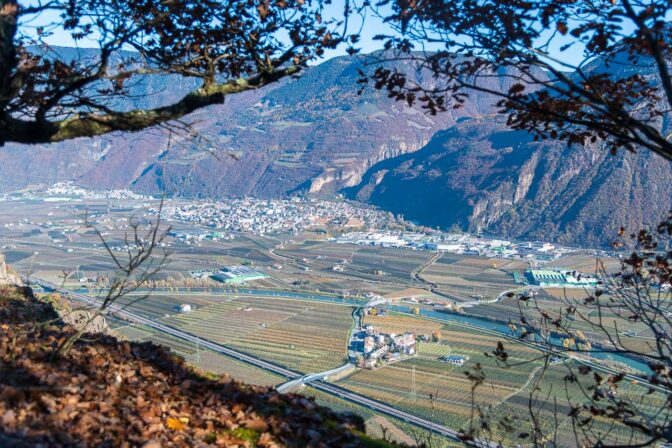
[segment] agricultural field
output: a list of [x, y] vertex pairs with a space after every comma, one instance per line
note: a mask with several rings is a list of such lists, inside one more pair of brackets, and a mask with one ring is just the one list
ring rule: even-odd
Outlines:
[[437, 260], [422, 271], [421, 277], [425, 280], [436, 284], [439, 290], [456, 296], [464, 300], [473, 300], [472, 296], [480, 295], [486, 298], [494, 298], [504, 291], [515, 287], [511, 272], [520, 267], [523, 271], [526, 267], [515, 261], [500, 259], [491, 259], [479, 257], [467, 257], [454, 254], [441, 254]]
[[352, 309], [346, 306], [295, 300], [281, 299], [247, 298], [228, 300], [202, 307], [190, 313], [164, 319], [165, 322], [175, 327], [220, 344], [225, 344], [242, 351], [300, 372], [309, 373], [322, 371], [337, 367], [346, 361], [346, 346], [353, 323], [351, 315]]
[[412, 278], [412, 273], [420, 268], [429, 260], [433, 257], [433, 254], [425, 251], [418, 251], [399, 249], [375, 248], [364, 247], [355, 253], [352, 259], [352, 263], [347, 266], [351, 269], [366, 273], [379, 269], [390, 275], [386, 277], [398, 281], [416, 283]]
[[366, 432], [370, 437], [381, 439], [385, 438], [389, 441], [406, 444], [406, 446], [414, 447], [424, 443], [427, 447], [440, 448], [454, 448], [462, 445], [400, 420], [378, 414], [364, 407], [309, 387], [305, 387], [299, 392], [303, 395], [313, 398], [318, 404], [331, 408], [337, 412], [358, 414], [365, 422]]
[[333, 244], [326, 241], [322, 241], [313, 239], [304, 239], [300, 241], [297, 239], [278, 248], [275, 252], [286, 257], [297, 258], [306, 258], [309, 263], [317, 263], [323, 266], [330, 266], [343, 260], [351, 260], [353, 256], [360, 248], [360, 246], [340, 244]]
[[[152, 280], [185, 286], [192, 282], [188, 271], [199, 269], [214, 269], [225, 265], [250, 263], [271, 277], [251, 282], [252, 286], [271, 289], [289, 289], [296, 288], [334, 292], [364, 293], [369, 292], [392, 297], [407, 289], [424, 286], [412, 276], [436, 255], [432, 252], [338, 244], [325, 241], [325, 235], [314, 234], [262, 236], [236, 233], [234, 240], [204, 241], [198, 244], [187, 244], [171, 237], [167, 240], [171, 254], [170, 261]], [[114, 265], [95, 232], [82, 226], [86, 210], [93, 214], [111, 246], [121, 245], [125, 233], [129, 231], [128, 216], [141, 214], [138, 204], [131, 201], [115, 208], [102, 201], [85, 205], [80, 203], [32, 204], [8, 204], [6, 217], [0, 219], [0, 239], [9, 262], [22, 272], [32, 272], [37, 276], [56, 283], [62, 283], [65, 270], [76, 270], [89, 278], [110, 275], [114, 270]], [[497, 259], [487, 259], [444, 253], [438, 261], [424, 269], [423, 277], [437, 284], [440, 290], [455, 296], [457, 300], [471, 300], [471, 295], [494, 296], [511, 283], [509, 274], [520, 262]], [[14, 222], [27, 213], [36, 216], [37, 222], [47, 219], [58, 227], [69, 229], [63, 242], [54, 245], [46, 231], [25, 237], [26, 232], [34, 230], [36, 226], [28, 223], [19, 227], [1, 227], [2, 222]], [[210, 231], [190, 223], [171, 222], [174, 231]], [[348, 259], [343, 272], [332, 271], [333, 265]], [[64, 283], [69, 287], [83, 286], [77, 280], [69, 280]], [[382, 271], [387, 275], [375, 275], [376, 270]], [[282, 269], [272, 269], [279, 264]]]
[[[651, 337], [650, 330], [644, 322], [634, 322], [605, 309], [599, 311], [594, 307], [589, 308], [582, 301], [589, 293], [580, 288], [566, 289], [566, 297], [561, 299], [557, 297], [563, 290], [557, 288], [549, 290], [541, 290], [533, 301], [522, 302], [514, 298], [507, 298], [495, 303], [490, 303], [472, 307], [468, 309], [469, 314], [480, 316], [501, 321], [520, 322], [521, 312], [528, 322], [538, 322], [542, 311], [553, 317], [566, 316], [565, 312], [568, 304], [575, 306], [579, 317], [571, 321], [571, 327], [572, 331], [580, 331], [593, 341], [609, 344], [608, 339], [603, 330], [598, 327], [600, 320], [605, 328], [615, 337], [617, 327], [622, 336], [627, 329], [627, 336], [622, 342], [632, 349], [646, 349]], [[570, 324], [567, 320], [566, 325]]]
[[[506, 290], [516, 288], [511, 273], [528, 268], [526, 262], [387, 248], [334, 244], [319, 234], [256, 236], [236, 233], [235, 239], [188, 244], [169, 237], [170, 262], [156, 277], [159, 288], [145, 299], [140, 291], [119, 301], [142, 315], [305, 374], [334, 368], [346, 362], [346, 346], [353, 323], [351, 306], [268, 297], [237, 297], [235, 288], [225, 293], [213, 281], [200, 284], [189, 277], [190, 270], [219, 268], [225, 265], [250, 264], [270, 277], [240, 287], [290, 291], [297, 289], [360, 294], [371, 292], [393, 299], [411, 296], [428, 298], [437, 303], [445, 300], [430, 292], [429, 286], [416, 279], [415, 275], [436, 285], [438, 291], [457, 301], [473, 301], [476, 295], [492, 299]], [[503, 369], [483, 353], [492, 351], [500, 338], [476, 329], [389, 312], [386, 316], [367, 316], [364, 322], [388, 333], [412, 332], [427, 336], [440, 331], [439, 342], [418, 342], [418, 356], [372, 371], [360, 370], [337, 382], [345, 387], [456, 429], [468, 423], [472, 407], [471, 384], [465, 373], [477, 371], [485, 376], [475, 402], [494, 419], [513, 415], [522, 416], [519, 428], [524, 428], [529, 393], [541, 373], [535, 352], [521, 345], [506, 343], [513, 366]], [[84, 207], [83, 203], [21, 204], [8, 203], [0, 220], [0, 246], [13, 269], [59, 283], [71, 269], [90, 277], [109, 275], [115, 269], [98, 236], [81, 224], [87, 207], [101, 225], [106, 226], [105, 237], [113, 246], [122, 243], [129, 216], [140, 212], [136, 203], [125, 203], [114, 206], [103, 202]], [[276, 385], [284, 379], [154, 331], [120, 321], [110, 321], [115, 331], [127, 339], [160, 343], [203, 370], [261, 385]], [[358, 411], [365, 419], [370, 432], [396, 434], [397, 440], [407, 442], [413, 428], [308, 388], [303, 392], [337, 409]], [[568, 367], [560, 363], [545, 371], [546, 383], [561, 385], [559, 390], [542, 389], [546, 408], [540, 416], [550, 424], [554, 420], [549, 405], [551, 397], [558, 398], [558, 408], [563, 415], [569, 410], [563, 383]], [[518, 301], [508, 298], [496, 303], [485, 303], [465, 309], [466, 313], [497, 320], [519, 319]], [[585, 296], [584, 290], [548, 289], [541, 291], [537, 297], [540, 308], [552, 314], [563, 308], [562, 299], [579, 300]], [[577, 253], [553, 262], [548, 266], [593, 272], [595, 264], [594, 255]], [[630, 347], [644, 351], [652, 341], [642, 324], [628, 324], [628, 331], [640, 336], [626, 339]], [[56, 223], [56, 227], [69, 228], [61, 242], [54, 243], [49, 233], [40, 229], [40, 220]], [[469, 356], [463, 368], [442, 363], [438, 358], [448, 355]], [[205, 227], [175, 222], [174, 230], [205, 231]], [[575, 327], [590, 338], [600, 339], [585, 323], [575, 322]], [[653, 410], [662, 400], [654, 394], [641, 404]], [[627, 384], [621, 393], [635, 395], [641, 390], [635, 384]], [[582, 399], [579, 390], [573, 387], [567, 393], [574, 402]], [[78, 288], [87, 284], [71, 278], [65, 281], [67, 287]], [[193, 312], [178, 315], [177, 305], [190, 304]], [[607, 269], [616, 269], [618, 260], [608, 259]], [[342, 272], [333, 271], [333, 266], [345, 260]], [[615, 316], [601, 315], [601, 319], [612, 324]], [[24, 216], [35, 216], [36, 224], [23, 220]]]
[[217, 299], [211, 296], [189, 295], [175, 295], [156, 293], [148, 294], [139, 293], [141, 294], [133, 294], [120, 298], [117, 303], [120, 305], [132, 308], [133, 312], [148, 318], [155, 319], [163, 318], [166, 316], [177, 314], [176, 308], [183, 304], [187, 304], [195, 308], [211, 304]]
[[[498, 406], [510, 396], [517, 394], [530, 377], [531, 367], [529, 363], [506, 369], [499, 368], [493, 359], [485, 356], [484, 352], [491, 352], [496, 346], [498, 338], [475, 330], [466, 330], [462, 327], [396, 314], [366, 317], [365, 323], [383, 331], [400, 333], [406, 331], [429, 335], [437, 329], [440, 333], [440, 342], [418, 342], [418, 353], [416, 357], [375, 370], [361, 370], [338, 383], [352, 390], [395, 405], [399, 408], [452, 427], [458, 428], [467, 423], [471, 412], [471, 384], [465, 373], [474, 369], [480, 364], [480, 370], [486, 377], [476, 401], [478, 406]], [[508, 347], [510, 360], [516, 363], [532, 360], [537, 353], [525, 347], [517, 345]], [[470, 358], [463, 367], [453, 366], [439, 361], [439, 357], [453, 354]]]
[[372, 325], [375, 329], [385, 333], [390, 333], [401, 334], [405, 332], [411, 332], [417, 335], [430, 335], [433, 331], [441, 329], [444, 325], [443, 323], [431, 320], [416, 318], [395, 313], [390, 313], [383, 316], [377, 315], [367, 315], [362, 322], [366, 325]]
[[210, 351], [201, 349], [193, 344], [164, 335], [158, 334], [153, 330], [146, 327], [130, 325], [115, 329], [115, 333], [125, 339], [140, 342], [150, 341], [169, 348], [173, 352], [182, 357], [190, 364], [206, 372], [218, 375], [226, 375], [235, 380], [254, 385], [267, 386], [273, 386], [283, 383], [286, 379], [246, 364]]
[[[414, 283], [412, 273], [419, 268], [434, 255], [425, 251], [418, 251], [399, 249], [359, 246], [312, 241], [305, 241], [301, 244], [288, 245], [276, 253], [299, 259], [304, 258], [316, 269], [330, 269], [335, 264], [347, 259], [350, 263], [344, 266], [345, 270], [344, 274], [351, 278], [371, 279], [382, 280], [389, 282]], [[375, 270], [380, 270], [388, 274], [382, 277], [374, 274]]]
[[618, 259], [614, 257], [597, 256], [589, 253], [579, 252], [581, 253], [571, 254], [560, 259], [549, 262], [547, 266], [551, 268], [560, 268], [579, 271], [585, 273], [594, 274], [598, 265], [596, 262], [598, 258], [608, 272], [615, 272], [621, 267]]
[[[494, 423], [508, 418], [516, 433], [507, 435], [513, 440], [517, 434], [531, 431], [529, 408], [531, 402], [537, 418], [547, 434], [556, 436], [560, 446], [572, 446], [577, 443], [570, 419], [568, 415], [572, 407], [586, 402], [591, 394], [590, 386], [594, 384], [592, 374], [583, 376], [577, 373], [577, 362], [567, 361], [562, 363], [551, 365], [543, 372], [543, 380], [541, 380], [542, 371], [538, 366], [533, 372], [533, 378], [519, 393], [511, 396], [501, 405], [489, 410], [489, 419]], [[666, 401], [665, 397], [658, 393], [648, 393], [648, 389], [639, 385], [634, 381], [622, 381], [615, 392], [621, 398], [626, 398], [642, 412], [652, 416], [665, 407]], [[624, 427], [602, 419], [597, 418], [590, 427], [594, 434], [600, 434], [599, 440], [617, 445], [627, 440], [631, 443], [636, 439], [631, 432]], [[571, 371], [578, 376], [578, 383], [567, 382], [565, 378]], [[507, 436], [499, 433], [502, 438]]]
[[366, 420], [366, 431], [368, 435], [377, 439], [381, 439], [405, 445], [406, 446], [417, 446], [419, 442], [410, 435], [405, 433], [398, 427], [392, 423], [387, 418], [380, 416], [376, 416]]
[[335, 293], [339, 294], [345, 292], [352, 294], [364, 294], [368, 292], [373, 292], [380, 295], [396, 294], [400, 291], [407, 289], [405, 286], [387, 282], [379, 277], [369, 279], [365, 278], [354, 278], [346, 273], [334, 272], [331, 268], [317, 270], [312, 268], [308, 271], [295, 270], [285, 264], [281, 272], [275, 271], [267, 271], [265, 272], [275, 276], [286, 284], [284, 289], [291, 288], [296, 288], [295, 282], [301, 282], [301, 289], [309, 291], [319, 291]]
[[[317, 272], [310, 272], [297, 276], [298, 279], [306, 279], [312, 287], [325, 291], [333, 291], [338, 292], [347, 291], [352, 294], [355, 293], [363, 294], [367, 292], [374, 292], [377, 294], [385, 296], [395, 294], [406, 289], [406, 287], [380, 281], [374, 281], [363, 279], [353, 279], [341, 273], [330, 271], [321, 271]], [[429, 293], [425, 290], [425, 294]]]
[[[513, 417], [515, 431], [530, 431], [528, 409], [530, 395], [543, 375], [540, 392], [534, 395], [540, 421], [549, 427], [559, 421], [563, 438], [572, 437], [567, 416], [571, 405], [586, 402], [585, 390], [591, 384], [592, 376], [588, 375], [580, 380], [583, 390], [577, 384], [567, 383], [564, 378], [572, 371], [576, 372], [578, 362], [571, 360], [552, 365], [543, 370], [539, 352], [511, 341], [505, 341], [505, 348], [509, 356], [507, 366], [498, 365], [493, 358], [483, 354], [494, 349], [501, 338], [473, 329], [467, 329], [455, 324], [443, 324], [439, 322], [392, 313], [382, 316], [367, 316], [364, 322], [383, 332], [401, 333], [409, 330], [417, 335], [430, 335], [435, 332], [440, 332], [439, 342], [417, 342], [418, 355], [411, 359], [386, 366], [377, 370], [360, 370], [339, 382], [344, 387], [394, 405], [399, 408], [454, 428], [465, 427], [469, 422], [472, 405], [478, 406], [496, 428], [496, 423]], [[654, 393], [645, 403], [641, 400], [646, 390], [634, 382], [623, 382], [619, 394], [632, 396], [646, 412], [654, 412], [664, 405], [664, 397]], [[469, 360], [461, 367], [441, 363], [438, 358], [447, 355], [467, 356]], [[471, 398], [472, 384], [466, 376], [466, 372], [483, 375], [483, 383], [477, 387], [474, 403]], [[627, 434], [624, 428], [601, 427], [597, 427], [606, 437], [621, 437]], [[494, 439], [515, 440], [515, 434], [501, 433], [501, 428], [489, 436]]]

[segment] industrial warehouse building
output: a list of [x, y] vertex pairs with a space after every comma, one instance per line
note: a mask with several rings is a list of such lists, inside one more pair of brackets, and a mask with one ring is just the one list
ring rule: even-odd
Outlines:
[[579, 273], [575, 271], [543, 269], [533, 269], [526, 271], [527, 280], [530, 284], [543, 287], [561, 287], [565, 288], [580, 287], [589, 287], [596, 286], [598, 282], [596, 277], [585, 274]]
[[227, 266], [211, 276], [214, 280], [229, 284], [234, 284], [266, 278], [266, 275], [246, 266]]

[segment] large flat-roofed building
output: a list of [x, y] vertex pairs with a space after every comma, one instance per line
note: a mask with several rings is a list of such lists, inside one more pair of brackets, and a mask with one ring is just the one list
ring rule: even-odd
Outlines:
[[428, 250], [437, 251], [451, 252], [455, 252], [459, 251], [465, 247], [459, 243], [426, 243], [425, 246]]
[[546, 269], [533, 269], [527, 271], [527, 276], [530, 283], [534, 285], [541, 286], [559, 286], [565, 283], [565, 276], [559, 271], [550, 270]]
[[574, 271], [564, 270], [537, 269], [526, 270], [526, 276], [530, 284], [543, 287], [563, 287], [567, 288], [578, 287], [588, 287], [597, 286], [598, 280], [593, 276]]
[[212, 276], [213, 279], [223, 283], [232, 284], [262, 279], [268, 276], [246, 266], [226, 266]]

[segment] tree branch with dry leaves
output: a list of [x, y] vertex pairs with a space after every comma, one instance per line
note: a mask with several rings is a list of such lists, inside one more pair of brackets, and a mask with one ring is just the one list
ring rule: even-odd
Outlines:
[[[483, 92], [498, 98], [499, 111], [507, 115], [509, 127], [532, 133], [537, 140], [555, 139], [581, 145], [595, 143], [603, 144], [611, 151], [626, 150], [635, 152], [644, 148], [672, 161], [672, 143], [670, 139], [669, 112], [672, 108], [672, 79], [670, 75], [672, 30], [667, 21], [672, 9], [672, 4], [665, 0], [587, 0], [575, 1], [543, 0], [532, 2], [525, 0], [458, 0], [447, 2], [440, 0], [380, 0], [367, 3], [366, 7], [392, 27], [394, 31], [377, 37], [386, 49], [363, 75], [363, 82], [372, 82], [376, 88], [386, 90], [389, 96], [412, 104], [418, 102], [431, 114], [462, 106], [468, 94]], [[434, 80], [423, 86], [413, 82], [402, 72], [382, 66], [381, 62], [404, 59], [433, 74]], [[483, 81], [496, 76], [499, 81], [499, 89]]]
[[[543, 418], [567, 422], [575, 444], [582, 446], [617, 446], [637, 447], [672, 441], [672, 294], [669, 289], [672, 278], [672, 213], [666, 219], [653, 229], [645, 229], [629, 234], [623, 229], [614, 247], [631, 251], [620, 259], [620, 270], [608, 270], [602, 262], [597, 263], [596, 272], [600, 281], [595, 289], [586, 289], [584, 298], [574, 298], [566, 294], [557, 301], [541, 300], [527, 293], [512, 295], [518, 302], [519, 320], [510, 324], [516, 333], [511, 339], [538, 348], [542, 366], [534, 387], [528, 391], [529, 432], [512, 426], [511, 431], [522, 442], [542, 447], [551, 439], [556, 440], [562, 430], [558, 425], [543, 425]], [[513, 365], [504, 341], [489, 354], [505, 369]], [[556, 380], [561, 368], [564, 372], [561, 384], [553, 384], [542, 378], [554, 369]], [[556, 406], [549, 411], [551, 401]]]
[[99, 318], [109, 316], [134, 305], [148, 298], [153, 291], [153, 287], [121, 305], [122, 301], [141, 288], [146, 287], [155, 276], [165, 266], [169, 259], [171, 252], [161, 249], [165, 238], [170, 231], [170, 227], [163, 226], [161, 221], [163, 205], [162, 198], [155, 220], [146, 223], [132, 217], [128, 219], [130, 232], [125, 232], [123, 240], [123, 251], [120, 255], [114, 251], [109, 242], [98, 228], [86, 217], [85, 226], [93, 231], [99, 238], [114, 267], [114, 270], [105, 289], [105, 294], [98, 298], [95, 306], [88, 305], [76, 311], [85, 310], [87, 313], [75, 332], [58, 346], [56, 351], [57, 355], [65, 355], [88, 330], [89, 324]]
[[[58, 0], [31, 2], [0, 0], [0, 142], [49, 143], [80, 137], [91, 137], [117, 131], [134, 132], [176, 120], [204, 107], [223, 103], [227, 96], [260, 88], [296, 74], [310, 62], [345, 40], [350, 9], [347, 0], [343, 7], [343, 16], [337, 20], [323, 17], [325, 7], [331, 0], [229, 0], [225, 1], [199, 0], [138, 0], [82, 1]], [[179, 99], [168, 99], [156, 107], [137, 108], [127, 101], [133, 94], [133, 86], [166, 76], [170, 83], [186, 82], [194, 87]], [[77, 42], [94, 43], [95, 54], [73, 56], [47, 44], [54, 32], [65, 33]]]

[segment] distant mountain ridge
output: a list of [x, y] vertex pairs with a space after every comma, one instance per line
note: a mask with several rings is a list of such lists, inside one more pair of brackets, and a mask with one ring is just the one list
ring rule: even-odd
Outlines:
[[[154, 130], [135, 134], [80, 140], [26, 150], [16, 145], [9, 145], [0, 152], [0, 188], [6, 189], [37, 182], [47, 183], [68, 179], [92, 187], [131, 187], [139, 191], [155, 193], [164, 189], [169, 194], [193, 197], [255, 196], [274, 197], [300, 192], [327, 195], [357, 184], [365, 170], [381, 160], [420, 149], [428, 142], [434, 133], [450, 126], [465, 117], [476, 117], [494, 113], [496, 100], [488, 95], [474, 96], [464, 108], [432, 117], [418, 107], [412, 108], [388, 98], [385, 92], [368, 89], [361, 95], [357, 95], [359, 72], [370, 56], [337, 57], [305, 70], [298, 80], [286, 80], [259, 90], [229, 97], [224, 105], [211, 107], [190, 116], [203, 138], [198, 142], [175, 135], [169, 140], [167, 133]], [[172, 77], [157, 77], [136, 85], [133, 97], [142, 97], [150, 92], [156, 92], [133, 106], [154, 107], [186, 93], [193, 86], [187, 81], [176, 82]], [[418, 71], [406, 62], [395, 62], [395, 66], [415, 80], [426, 84], [434, 82], [429, 73]], [[93, 57], [91, 50], [59, 49], [64, 58]], [[486, 81], [493, 88], [507, 88], [503, 81], [493, 78]]]
[[[456, 224], [467, 230], [481, 229], [512, 237], [538, 238], [578, 244], [605, 245], [611, 237], [603, 230], [656, 222], [670, 207], [670, 164], [650, 155], [609, 157], [600, 147], [569, 148], [559, 142], [532, 142], [528, 134], [508, 130], [497, 114], [496, 97], [472, 92], [463, 108], [432, 116], [417, 107], [408, 107], [371, 88], [357, 95], [359, 71], [370, 56], [336, 57], [304, 71], [298, 80], [285, 80], [266, 88], [226, 98], [226, 103], [197, 112], [189, 118], [200, 134], [199, 140], [158, 130], [72, 141], [45, 146], [8, 145], [0, 149], [0, 189], [6, 190], [67, 180], [92, 188], [131, 188], [139, 192], [199, 198], [241, 197], [247, 195], [268, 198], [299, 194], [327, 196], [343, 191], [350, 197], [367, 201], [424, 224], [446, 228]], [[187, 93], [194, 85], [171, 77], [155, 77], [135, 86], [134, 96], [142, 98], [123, 107], [154, 107]], [[435, 82], [431, 75], [402, 62], [391, 63], [418, 82], [428, 86]], [[508, 89], [510, 80], [489, 76], [485, 81], [491, 89]], [[597, 60], [592, 69], [632, 72], [632, 67], [602, 67]], [[80, 50], [59, 49], [70, 57], [83, 57]], [[645, 73], [652, 68], [640, 63], [637, 69]], [[84, 57], [96, 57], [87, 49]]]

